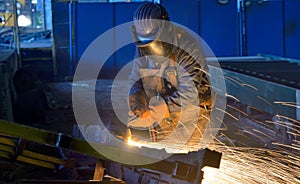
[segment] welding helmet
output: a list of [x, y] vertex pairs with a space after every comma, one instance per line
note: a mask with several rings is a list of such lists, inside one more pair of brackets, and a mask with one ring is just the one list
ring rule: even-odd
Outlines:
[[171, 25], [169, 21], [169, 16], [167, 10], [161, 5], [156, 3], [148, 2], [139, 6], [134, 13], [133, 17], [134, 25], [130, 28], [134, 38], [135, 44], [145, 55], [153, 55], [166, 56], [170, 54], [171, 47], [170, 43], [172, 34], [170, 34], [172, 30]]

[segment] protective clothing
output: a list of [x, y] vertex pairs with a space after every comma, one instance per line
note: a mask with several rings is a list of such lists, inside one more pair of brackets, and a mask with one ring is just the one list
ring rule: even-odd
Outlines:
[[[134, 24], [131, 29], [137, 48], [135, 61], [129, 78], [131, 87], [129, 95], [138, 94], [142, 94], [146, 100], [149, 109], [149, 101], [157, 96], [162, 97], [166, 104], [171, 117], [180, 112], [187, 107], [191, 106], [200, 108], [200, 105], [209, 100], [211, 95], [208, 77], [208, 69], [202, 47], [195, 38], [187, 31], [183, 28], [172, 23], [169, 20], [167, 11], [160, 5], [148, 2], [140, 6], [136, 11], [134, 15]], [[136, 104], [132, 106], [142, 106], [145, 104]], [[194, 110], [193, 112], [200, 112], [200, 110]], [[190, 125], [195, 126], [192, 122]], [[175, 125], [173, 121], [172, 126]], [[138, 126], [142, 126], [140, 123]], [[207, 122], [206, 120], [205, 127]]]
[[149, 102], [149, 110], [139, 117], [134, 117], [129, 121], [128, 126], [128, 127], [132, 127], [142, 129], [146, 129], [155, 123], [158, 124], [164, 120], [165, 119], [170, 117], [170, 113], [169, 113], [167, 105], [164, 101], [163, 99], [157, 99], [159, 100], [153, 99]]
[[[192, 104], [195, 105], [205, 102], [210, 98], [210, 88], [207, 73], [208, 75], [208, 70], [202, 48], [194, 39], [191, 35], [182, 28], [173, 26], [174, 35], [173, 36], [174, 42], [178, 43], [174, 46], [169, 45], [173, 55], [174, 54], [174, 59], [176, 67], [176, 86], [171, 84], [171, 79], [167, 80], [167, 74], [170, 67], [170, 56], [163, 57], [151, 55], [147, 55], [137, 46], [136, 58], [129, 78], [131, 87], [129, 94], [134, 94], [143, 91], [146, 99], [148, 99], [156, 95], [159, 95], [164, 98], [168, 105], [170, 112], [178, 111], [183, 106]], [[151, 76], [151, 74], [146, 75], [145, 71], [151, 72], [156, 76], [162, 76], [163, 80], [159, 80], [153, 76], [153, 80], [142, 79], [146, 76]], [[151, 85], [162, 85], [162, 87], [157, 87], [156, 92]], [[152, 90], [148, 89], [152, 88]]]

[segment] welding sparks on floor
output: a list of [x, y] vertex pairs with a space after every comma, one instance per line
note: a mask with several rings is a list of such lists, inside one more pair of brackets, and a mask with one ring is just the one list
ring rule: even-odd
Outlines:
[[[296, 139], [300, 137], [299, 127], [300, 121], [285, 116], [277, 115], [271, 120], [265, 120], [263, 123], [258, 120], [253, 120], [260, 126], [265, 125], [269, 131], [265, 132], [256, 127], [249, 127], [249, 125], [239, 125], [239, 131], [245, 135], [249, 140], [254, 139], [260, 140], [263, 145], [257, 147], [253, 146], [250, 141], [248, 146], [247, 143], [240, 143], [244, 146], [236, 145], [235, 144], [234, 140], [230, 139], [230, 136], [222, 133], [216, 138], [215, 143], [208, 148], [222, 153], [222, 159], [219, 169], [208, 167], [203, 168], [204, 176], [203, 184], [230, 183], [300, 183], [300, 179], [299, 175], [300, 171], [300, 141]], [[238, 119], [233, 117], [238, 116], [237, 113], [245, 117], [250, 118], [246, 113], [232, 105], [227, 105], [228, 108], [227, 115], [232, 122], [239, 123], [243, 123], [243, 118]], [[172, 145], [176, 148], [176, 144], [171, 144], [171, 142], [162, 142], [159, 144]], [[190, 141], [195, 142], [195, 146], [200, 139], [191, 139]], [[224, 143], [224, 136], [229, 143]], [[224, 126], [229, 123], [224, 122]], [[281, 135], [277, 133], [281, 131]], [[191, 147], [188, 149], [196, 149]], [[219, 138], [223, 138], [222, 140], [217, 139]]]
[[205, 174], [202, 183], [205, 184], [228, 183], [273, 183], [271, 184], [280, 183], [300, 183], [300, 179], [299, 175], [300, 169], [300, 160], [299, 153], [297, 155], [297, 151], [299, 152], [299, 143], [298, 146], [294, 146], [290, 147], [291, 151], [283, 150], [275, 150], [240, 147], [223, 146], [221, 145], [216, 146], [216, 150], [221, 151], [223, 155], [222, 156], [221, 164], [219, 169], [216, 169], [207, 167], [203, 168]]
[[203, 184], [230, 183], [270, 183], [274, 184], [289, 183], [293, 184], [300, 183], [300, 141], [298, 140], [300, 136], [299, 126], [300, 122], [291, 118], [279, 115], [275, 115], [272, 121], [266, 120], [264, 126], [272, 127], [279, 132], [270, 135], [271, 131], [267, 133], [262, 133], [254, 128], [245, 130], [243, 131], [246, 135], [254, 137], [259, 140], [264, 140], [265, 145], [261, 147], [255, 147], [246, 145], [242, 147], [234, 145], [234, 143], [229, 139], [231, 145], [226, 145], [219, 140], [216, 140], [217, 143], [212, 146], [216, 151], [222, 152], [222, 158], [219, 169], [206, 167], [202, 169], [205, 173], [204, 177]]

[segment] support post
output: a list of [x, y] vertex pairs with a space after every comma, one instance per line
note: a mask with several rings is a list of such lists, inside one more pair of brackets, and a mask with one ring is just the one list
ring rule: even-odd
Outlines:
[[104, 176], [104, 170], [106, 169], [104, 169], [102, 160], [98, 159], [97, 160], [94, 173], [93, 180], [96, 181], [102, 181]]

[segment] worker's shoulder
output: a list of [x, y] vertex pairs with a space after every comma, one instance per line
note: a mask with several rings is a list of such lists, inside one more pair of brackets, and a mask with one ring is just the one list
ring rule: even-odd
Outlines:
[[179, 48], [179, 52], [181, 56], [185, 57], [185, 55], [191, 55], [195, 57], [199, 57], [203, 55], [204, 55], [202, 45], [201, 39], [198, 35], [187, 28], [185, 27], [175, 25], [173, 30], [176, 35], [176, 39], [175, 43], [178, 45], [175, 45]]

